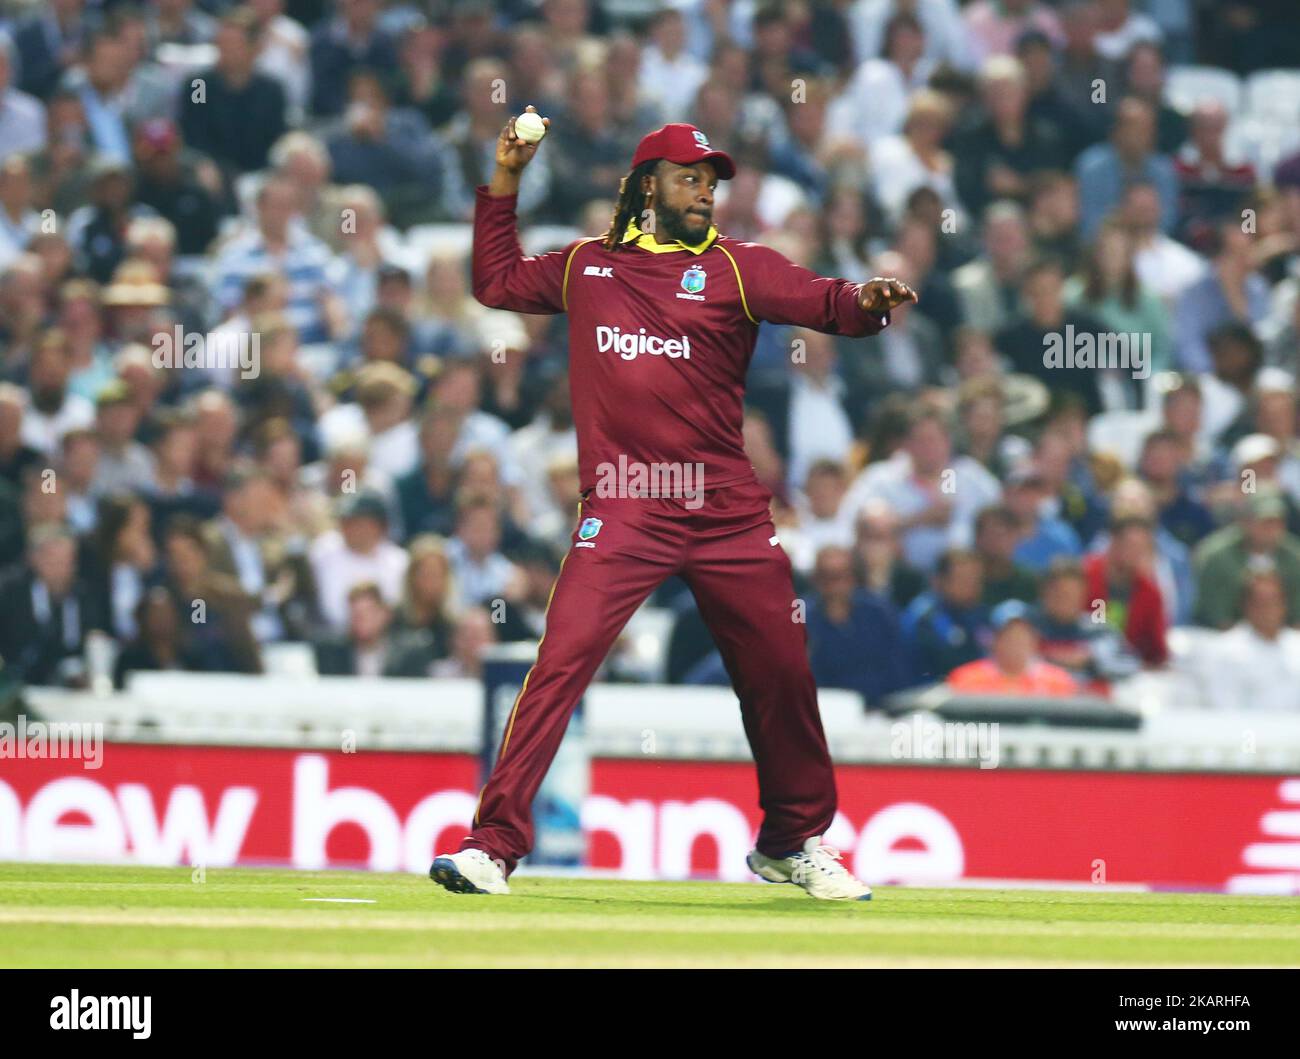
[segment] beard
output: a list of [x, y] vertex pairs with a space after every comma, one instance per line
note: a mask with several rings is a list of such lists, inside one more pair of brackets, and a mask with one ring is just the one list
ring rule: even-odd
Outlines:
[[711, 213], [707, 217], [674, 208], [660, 202], [654, 209], [655, 220], [664, 234], [672, 239], [691, 245], [701, 242], [707, 234], [708, 228], [711, 223]]

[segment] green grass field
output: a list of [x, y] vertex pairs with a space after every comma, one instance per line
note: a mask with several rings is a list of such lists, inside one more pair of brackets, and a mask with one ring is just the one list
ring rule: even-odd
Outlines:
[[204, 882], [192, 882], [190, 870], [0, 864], [0, 967], [457, 967], [1154, 966], [1300, 966], [1300, 899], [1092, 891], [879, 888], [873, 902], [843, 906], [816, 902], [791, 886], [696, 883], [660, 883], [515, 877], [509, 898], [454, 895], [415, 875], [235, 869], [208, 870]]

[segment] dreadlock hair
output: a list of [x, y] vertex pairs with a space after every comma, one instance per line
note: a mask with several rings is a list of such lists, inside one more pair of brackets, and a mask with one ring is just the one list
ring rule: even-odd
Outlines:
[[634, 220], [639, 223], [646, 208], [646, 195], [642, 189], [643, 177], [652, 176], [658, 164], [659, 159], [650, 159], [637, 166], [622, 179], [610, 225], [603, 237], [603, 244], [606, 249], [615, 250], [620, 248], [629, 223]]

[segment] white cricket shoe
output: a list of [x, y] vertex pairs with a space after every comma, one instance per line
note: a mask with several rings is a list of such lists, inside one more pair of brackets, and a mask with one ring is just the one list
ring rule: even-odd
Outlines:
[[502, 862], [492, 858], [484, 851], [472, 848], [452, 854], [435, 857], [429, 873], [431, 879], [453, 893], [495, 894], [510, 894]]
[[870, 901], [872, 896], [870, 888], [852, 875], [841, 863], [842, 855], [837, 849], [823, 844], [819, 835], [806, 840], [803, 850], [785, 858], [777, 859], [767, 857], [755, 849], [747, 855], [747, 864], [752, 871], [766, 881], [776, 883], [791, 883], [801, 887], [812, 897], [825, 900]]

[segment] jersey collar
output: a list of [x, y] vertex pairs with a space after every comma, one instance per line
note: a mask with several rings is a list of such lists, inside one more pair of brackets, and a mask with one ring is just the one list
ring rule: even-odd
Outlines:
[[634, 221], [629, 220], [622, 242], [632, 242], [637, 246], [653, 253], [666, 253], [684, 250], [696, 255], [702, 254], [713, 245], [719, 234], [716, 228], [711, 225], [703, 241], [696, 244], [687, 244], [681, 241], [674, 241], [670, 243], [660, 243], [651, 234], [642, 232]]

